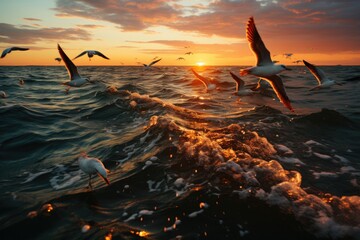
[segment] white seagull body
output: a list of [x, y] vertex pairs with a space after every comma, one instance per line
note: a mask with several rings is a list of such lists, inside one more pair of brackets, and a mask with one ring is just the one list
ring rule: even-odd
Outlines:
[[307, 67], [317, 80], [319, 85], [309, 90], [313, 90], [323, 88], [328, 88], [335, 84], [339, 85], [343, 85], [331, 79], [329, 79], [321, 69], [308, 62], [304, 60], [303, 61], [304, 63], [306, 67]]
[[236, 90], [235, 94], [239, 96], [247, 96], [255, 94], [253, 93], [255, 92], [250, 89], [245, 88], [245, 82], [240, 78], [230, 71], [230, 74], [232, 77], [236, 82]]
[[89, 82], [89, 79], [87, 78], [82, 78], [78, 72], [77, 68], [74, 64], [68, 57], [62, 49], [58, 43], [58, 50], [62, 59], [64, 62], [70, 78], [70, 81], [64, 83], [64, 85], [70, 86], [69, 87], [67, 90], [68, 91], [70, 87], [75, 87], [79, 87]]
[[25, 51], [29, 50], [29, 48], [15, 47], [11, 47], [6, 49], [2, 52], [1, 58], [3, 58], [8, 54], [13, 51]]
[[274, 64], [271, 58], [270, 53], [263, 42], [256, 28], [255, 23], [253, 17], [250, 18], [247, 24], [246, 33], [247, 39], [249, 43], [250, 47], [257, 59], [257, 66], [240, 70], [240, 75], [243, 76], [249, 74], [259, 77], [269, 82], [280, 101], [286, 106], [289, 110], [294, 111], [292, 107], [289, 99], [287, 95], [283, 84], [281, 78], [277, 74], [285, 70], [290, 70], [286, 66], [282, 65]]
[[203, 83], [206, 88], [206, 90], [212, 90], [216, 89], [217, 86], [216, 85], [212, 79], [204, 77], [205, 76], [202, 76], [196, 72], [192, 69], [191, 70], [193, 73], [197, 78], [199, 80]]
[[146, 69], [150, 68], [150, 67], [161, 60], [161, 58], [159, 59], [157, 59], [153, 61], [149, 64], [144, 64], [143, 62], [143, 66], [147, 68]]
[[84, 51], [74, 58], [73, 59], [74, 61], [77, 57], [78, 58], [84, 55], [85, 54], [87, 54], [89, 58], [90, 61], [91, 59], [94, 55], [97, 55], [105, 59], [108, 59], [109, 61], [109, 58], [105, 56], [105, 55], [98, 51], [94, 50], [88, 50]]
[[110, 183], [108, 179], [107, 178], [107, 173], [110, 171], [106, 169], [103, 164], [99, 159], [95, 158], [88, 157], [86, 153], [82, 153], [78, 159], [78, 163], [81, 170], [85, 173], [89, 175], [89, 185], [90, 189], [92, 189], [91, 180], [91, 178], [93, 174], [97, 174], [109, 185]]

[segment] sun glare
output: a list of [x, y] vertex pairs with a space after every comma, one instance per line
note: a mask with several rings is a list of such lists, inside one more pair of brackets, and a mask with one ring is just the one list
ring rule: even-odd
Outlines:
[[197, 64], [196, 62], [197, 66], [204, 66], [205, 63], [203, 62], [197, 62]]

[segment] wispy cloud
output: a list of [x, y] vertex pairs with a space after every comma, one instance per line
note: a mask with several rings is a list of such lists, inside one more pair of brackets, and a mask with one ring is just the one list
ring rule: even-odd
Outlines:
[[217, 55], [231, 54], [235, 55], [239, 53], [239, 49], [243, 49], [245, 47], [243, 43], [239, 42], [240, 43], [222, 44], [206, 44], [196, 43], [191, 41], [171, 40], [154, 40], [152, 41], [128, 41], [131, 42], [141, 44], [157, 44], [166, 46], [169, 48], [157, 48], [145, 49], [141, 50], [145, 53], [158, 54], [177, 54], [180, 56], [185, 55], [186, 52], [193, 52], [194, 54], [198, 54], [209, 53]]
[[36, 18], [32, 18], [26, 17], [28, 18], [23, 18], [24, 20], [31, 21], [43, 21], [40, 19]]
[[[70, 0], [57, 0], [55, 10], [58, 11], [57, 17], [68, 17], [72, 16], [107, 21], [120, 25], [124, 31], [135, 31], [142, 30], [155, 25], [162, 25], [163, 22], [170, 21], [175, 18], [179, 13], [178, 11], [171, 7], [168, 0], [146, 0], [142, 1], [124, 0], [113, 1], [113, 0], [96, 1], [90, 0], [80, 0], [76, 1]], [[96, 15], [91, 13], [96, 12]]]
[[64, 40], [91, 40], [91, 35], [86, 31], [82, 29], [76, 28], [37, 28], [21, 27], [14, 25], [4, 23], [0, 23], [0, 42], [18, 44], [33, 44], [40, 41], [45, 40], [57, 40], [55, 41]]
[[[360, 50], [359, 40], [360, 36], [360, 2], [356, 0], [343, 1], [339, 0], [319, 0], [315, 1], [307, 0], [244, 0], [240, 1], [228, 0], [218, 0], [209, 2], [206, 4], [181, 5], [181, 1], [153, 0], [138, 1], [122, 0], [115, 1], [111, 0], [98, 1], [90, 0], [57, 0], [57, 5], [55, 9], [59, 15], [94, 19], [111, 22], [119, 26], [124, 31], [139, 31], [154, 26], [165, 26], [177, 30], [208, 35], [215, 35], [234, 38], [244, 38], [246, 22], [250, 16], [254, 16], [259, 30], [267, 45], [272, 45], [272, 49], [283, 48], [286, 42], [287, 51], [300, 52], [309, 52], [314, 51], [319, 52]], [[98, 14], [90, 14], [94, 11]]]
[[89, 24], [77, 24], [79, 25], [75, 25], [80, 28], [84, 28], [93, 29], [101, 28], [105, 27], [103, 25]]

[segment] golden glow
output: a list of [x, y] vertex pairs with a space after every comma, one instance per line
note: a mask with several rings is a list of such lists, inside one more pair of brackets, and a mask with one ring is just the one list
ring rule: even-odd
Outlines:
[[109, 232], [104, 238], [106, 240], [112, 240], [112, 233]]
[[54, 208], [53, 207], [51, 204], [46, 204], [42, 206], [41, 210], [49, 213], [52, 211], [53, 211]]
[[201, 67], [202, 66], [206, 65], [205, 64], [204, 62], [197, 62], [196, 65]]
[[144, 231], [130, 231], [131, 233], [137, 235], [141, 237], [146, 237], [150, 235], [148, 232]]

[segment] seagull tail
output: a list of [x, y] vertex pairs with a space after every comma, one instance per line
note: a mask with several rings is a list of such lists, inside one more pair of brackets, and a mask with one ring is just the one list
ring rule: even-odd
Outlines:
[[106, 176], [104, 176], [99, 172], [96, 173], [100, 176], [98, 177], [100, 177], [104, 180], [107, 185], [110, 185], [110, 181], [108, 180]]
[[292, 106], [291, 105], [290, 101], [282, 101], [282, 102], [291, 112], [295, 112]]
[[105, 168], [103, 164], [100, 162], [98, 162], [95, 166], [97, 173], [106, 183], [107, 184], [109, 185], [110, 183], [108, 179], [107, 178], [107, 173], [109, 170]]
[[250, 73], [250, 69], [241, 69], [240, 72], [240, 76], [244, 76], [249, 74]]

